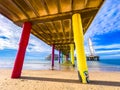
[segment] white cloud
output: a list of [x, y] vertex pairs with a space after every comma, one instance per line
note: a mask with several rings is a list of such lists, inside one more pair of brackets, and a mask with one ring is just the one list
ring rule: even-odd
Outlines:
[[[19, 42], [20, 36], [21, 38], [22, 28], [17, 26], [9, 20], [3, 16], [1, 14], [0, 17], [0, 50], [9, 49], [13, 49], [17, 50], [18, 48]], [[51, 48], [50, 50], [50, 47], [34, 36], [32, 35], [30, 35], [30, 37], [29, 44], [27, 48], [27, 52], [47, 52], [45, 51], [50, 52]]]
[[[104, 55], [104, 54], [108, 56], [109, 55], [113, 54], [114, 56], [120, 53], [120, 44], [113, 44], [109, 45], [104, 45], [94, 46], [95, 52], [95, 54], [100, 55]], [[86, 54], [89, 55], [90, 53], [89, 48], [86, 44], [85, 48]]]
[[2, 50], [6, 48], [7, 49], [17, 49], [17, 45], [15, 44], [16, 42], [9, 40], [5, 40], [0, 38], [0, 50]]
[[[84, 37], [85, 39], [85, 50], [87, 55], [89, 55], [88, 40], [89, 37], [93, 39], [94, 42], [93, 43], [94, 48], [97, 49], [102, 49], [100, 50], [96, 50], [96, 52], [99, 56], [99, 54], [104, 56], [101, 56], [104, 58], [106, 57], [109, 58], [114, 56], [114, 57], [116, 56], [117, 57], [120, 52], [120, 44], [114, 44], [108, 45], [104, 45], [104, 43], [103, 41], [103, 45], [99, 45], [99, 42], [95, 42], [99, 40], [95, 40], [97, 39], [101, 39], [97, 37], [97, 38], [94, 37], [97, 35], [103, 35], [107, 33], [116, 32], [119, 30], [120, 30], [120, 21], [119, 23], [120, 19], [120, 0], [106, 0], [104, 4], [98, 13], [90, 27], [89, 27], [87, 32], [86, 33]], [[105, 56], [103, 55], [107, 55]]]
[[35, 52], [33, 51], [38, 52], [50, 52], [51, 51], [51, 47], [43, 42], [39, 40], [39, 39], [32, 35], [31, 35], [29, 43], [27, 50], [29, 52]]
[[120, 44], [114, 44], [105, 46], [103, 45], [99, 46], [95, 46], [95, 49], [101, 49], [102, 50], [97, 50], [96, 53], [96, 54], [100, 55], [98, 54], [105, 55], [108, 57], [110, 56], [108, 55], [117, 56], [120, 52]]
[[95, 49], [116, 49], [114, 48], [120, 49], [120, 44], [114, 44], [110, 45], [102, 45], [94, 46]]
[[15, 25], [10, 21], [1, 15], [0, 16], [0, 49], [17, 49], [18, 46], [17, 46], [19, 39], [20, 33], [21, 35], [21, 30], [20, 29], [22, 28], [15, 26], [17, 25]]
[[120, 30], [119, 27], [120, 29], [120, 21], [119, 23], [120, 19], [120, 0], [115, 0], [113, 3], [113, 0], [106, 0], [100, 11], [98, 13], [93, 22], [86, 33], [85, 37], [85, 41], [88, 37], [94, 37], [96, 35], [101, 35], [109, 32], [113, 32], [119, 30]]
[[108, 55], [110, 54], [102, 56], [101, 55], [100, 59], [119, 59], [120, 58], [120, 54], [116, 54], [110, 55], [112, 54]]
[[116, 50], [106, 50], [98, 51], [95, 53], [100, 54], [109, 54], [120, 53], [120, 49]]

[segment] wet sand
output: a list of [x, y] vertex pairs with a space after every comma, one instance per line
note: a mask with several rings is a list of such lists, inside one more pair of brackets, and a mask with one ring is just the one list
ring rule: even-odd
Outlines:
[[22, 71], [22, 75], [20, 79], [10, 79], [11, 71], [10, 69], [0, 69], [0, 90], [120, 90], [120, 72], [111, 72], [93, 71], [89, 72], [89, 76], [90, 82], [89, 84], [83, 84], [78, 80], [77, 71], [71, 70], [70, 71], [66, 70], [33, 70], [24, 70]]

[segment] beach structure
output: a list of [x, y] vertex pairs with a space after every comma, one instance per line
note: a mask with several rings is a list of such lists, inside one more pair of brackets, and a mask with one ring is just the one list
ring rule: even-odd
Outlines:
[[86, 83], [89, 81], [88, 74], [88, 68], [86, 62], [86, 58], [84, 50], [84, 38], [83, 36], [97, 13], [104, 1], [105, 0], [0, 0], [0, 13], [9, 19], [17, 25], [21, 27], [23, 27], [17, 55], [16, 56], [15, 62], [11, 78], [19, 78], [21, 75], [25, 52], [26, 52], [26, 48], [28, 44], [30, 33], [34, 35], [49, 45], [52, 46], [52, 56], [51, 60], [52, 64], [51, 65], [53, 69], [54, 65], [54, 53], [55, 49], [60, 51], [63, 55], [64, 56], [70, 54], [72, 64], [74, 65], [74, 50], [76, 47], [77, 60], [78, 74], [79, 78], [82, 83]]
[[87, 56], [87, 60], [90, 61], [99, 61], [99, 55], [98, 57], [95, 53], [95, 48], [94, 50], [93, 45], [90, 37], [88, 40], [88, 42], [90, 54], [91, 55]]

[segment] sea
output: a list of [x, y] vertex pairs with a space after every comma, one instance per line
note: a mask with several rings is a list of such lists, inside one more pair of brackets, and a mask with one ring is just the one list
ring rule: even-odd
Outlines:
[[[87, 61], [88, 69], [90, 71], [101, 71], [116, 72], [120, 72], [120, 59], [101, 59], [98, 61]], [[26, 70], [50, 70], [51, 68], [51, 62], [50, 60], [40, 59], [26, 59], [24, 60], [23, 69]], [[0, 59], [0, 69], [12, 69], [14, 65], [14, 60], [12, 59]], [[61, 70], [61, 66], [58, 62], [57, 59], [54, 64], [54, 66], [55, 64], [54, 69], [59, 70]], [[75, 68], [77, 71], [77, 63], [75, 60]]]

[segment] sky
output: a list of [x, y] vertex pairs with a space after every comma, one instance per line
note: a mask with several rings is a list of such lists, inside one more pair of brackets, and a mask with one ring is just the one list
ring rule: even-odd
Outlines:
[[[84, 40], [85, 48], [86, 55], [89, 55], [88, 38], [90, 37], [92, 41], [95, 50], [95, 54], [100, 56], [101, 59], [120, 59], [120, 0], [106, 0], [104, 4], [102, 6], [98, 13], [94, 19], [92, 23], [84, 36]], [[0, 14], [0, 59], [15, 59], [15, 57], [17, 53], [19, 43], [20, 35], [21, 37], [22, 28], [17, 26], [12, 22]], [[25, 59], [43, 59], [48, 55], [51, 53], [51, 47], [46, 44], [34, 36], [32, 35], [30, 35], [29, 44], [27, 48]], [[56, 50], [55, 53], [58, 53]]]

